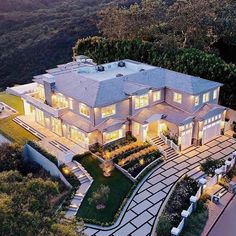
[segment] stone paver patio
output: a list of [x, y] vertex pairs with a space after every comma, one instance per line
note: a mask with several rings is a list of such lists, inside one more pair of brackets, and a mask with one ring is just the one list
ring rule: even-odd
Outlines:
[[85, 229], [84, 232], [89, 236], [94, 235], [109, 236], [107, 235], [126, 236], [131, 235], [140, 236], [151, 235], [155, 230], [157, 217], [167, 196], [176, 182], [185, 174], [197, 179], [203, 176], [204, 173], [199, 170], [199, 165], [207, 156], [211, 156], [215, 159], [223, 158], [227, 159], [235, 149], [235, 140], [227, 136], [221, 136], [216, 139], [200, 147], [191, 147], [173, 158], [169, 157], [165, 163], [158, 167], [149, 174], [137, 188], [132, 196], [124, 208], [120, 216], [114, 225], [109, 227], [101, 227], [93, 225], [85, 225]]

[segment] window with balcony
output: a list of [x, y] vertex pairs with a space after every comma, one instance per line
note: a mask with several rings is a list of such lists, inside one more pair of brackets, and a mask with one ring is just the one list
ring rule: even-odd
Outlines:
[[161, 91], [154, 91], [153, 94], [153, 99], [154, 103], [155, 101], [159, 101], [161, 98]]
[[63, 95], [58, 93], [59, 94], [54, 94], [52, 97], [52, 101], [53, 107], [60, 109], [58, 108], [64, 108], [68, 107], [68, 102], [67, 98]]
[[111, 131], [113, 132], [105, 133], [104, 137], [105, 135], [105, 141], [106, 143], [114, 141], [123, 137], [122, 133], [123, 135], [123, 133], [122, 129], [118, 129], [120, 130]]
[[195, 96], [194, 99], [194, 105], [197, 106], [199, 105], [199, 96]]
[[213, 99], [216, 99], [217, 98], [218, 90], [216, 88], [213, 92]]
[[149, 105], [149, 99], [148, 94], [144, 94], [146, 95], [143, 95], [135, 97], [135, 109], [138, 109]]
[[204, 94], [203, 95], [203, 103], [205, 103], [209, 101], [209, 97], [210, 93], [208, 92]]
[[173, 101], [177, 103], [180, 103], [181, 105], [182, 101], [182, 94], [174, 92], [174, 94]]
[[105, 107], [104, 106], [101, 110], [102, 115], [102, 118], [105, 118], [113, 115], [116, 114], [116, 105], [115, 104], [110, 106]]
[[82, 103], [81, 102], [79, 107], [80, 109], [80, 114], [81, 114], [89, 118], [90, 116], [90, 108], [86, 105]]

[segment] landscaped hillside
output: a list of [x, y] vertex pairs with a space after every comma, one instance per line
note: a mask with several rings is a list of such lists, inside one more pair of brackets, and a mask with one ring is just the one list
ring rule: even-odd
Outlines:
[[96, 26], [97, 20], [96, 12], [111, 3], [124, 3], [135, 2], [128, 0], [123, 1], [113, 0], [24, 0], [5, 0], [0, 2], [0, 88], [4, 88], [8, 86], [30, 82], [33, 75], [43, 73], [45, 69], [55, 66], [57, 64], [68, 62], [71, 58], [72, 53], [71, 48], [78, 39], [99, 33]]

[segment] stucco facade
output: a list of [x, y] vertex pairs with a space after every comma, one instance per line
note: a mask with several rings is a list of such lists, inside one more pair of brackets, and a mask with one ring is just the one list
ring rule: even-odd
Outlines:
[[110, 63], [98, 66], [89, 59], [84, 61], [78, 60], [64, 67], [49, 70], [47, 74], [37, 76], [33, 79], [38, 85], [33, 93], [22, 95], [26, 115], [30, 115], [41, 125], [59, 135], [65, 137], [86, 148], [96, 143], [103, 145], [123, 137], [130, 131], [138, 139], [144, 141], [156, 136], [164, 135], [173, 140], [182, 150], [194, 144], [201, 144], [215, 138], [220, 133], [224, 126], [226, 108], [218, 105], [218, 101], [221, 84], [190, 76], [129, 60]]

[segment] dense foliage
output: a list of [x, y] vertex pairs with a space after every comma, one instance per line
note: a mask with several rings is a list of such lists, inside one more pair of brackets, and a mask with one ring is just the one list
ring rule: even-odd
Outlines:
[[67, 189], [63, 183], [50, 177], [48, 173], [38, 165], [36, 163], [24, 162], [21, 153], [21, 149], [19, 146], [12, 144], [1, 144], [0, 148], [0, 218], [1, 226], [0, 235], [7, 235], [11, 236], [20, 235], [28, 236], [39, 235], [63, 235], [74, 236], [82, 235], [76, 232], [76, 227], [72, 224], [57, 223], [58, 218], [55, 215], [55, 211], [60, 203], [60, 199], [66, 195]]
[[215, 160], [209, 157], [204, 161], [204, 162], [200, 164], [200, 169], [205, 173], [208, 175], [212, 175], [211, 176], [215, 175], [215, 170], [223, 166], [221, 165], [224, 165], [224, 160]]
[[212, 54], [208, 54], [196, 49], [191, 48], [189, 49], [178, 49], [175, 53], [169, 52], [169, 53], [162, 50], [157, 43], [138, 40], [109, 40], [98, 37], [91, 37], [89, 38], [78, 41], [75, 47], [77, 54], [84, 54], [92, 58], [99, 63], [109, 62], [115, 60], [123, 59], [127, 58], [166, 68], [169, 69], [184, 73], [223, 83], [225, 85], [221, 88], [220, 101], [221, 104], [236, 109], [236, 66], [233, 64], [228, 64], [218, 57]]
[[[71, 61], [72, 53], [72, 47], [78, 39], [97, 34], [98, 32], [96, 24], [98, 20], [96, 12], [111, 3], [119, 3], [119, 0], [29, 0], [5, 0], [0, 2], [0, 88], [4, 88], [16, 84], [23, 84], [31, 81], [33, 75], [44, 73], [46, 69], [52, 68], [58, 64], [64, 63]], [[132, 0], [125, 0], [121, 2], [135, 2]]]
[[183, 209], [187, 209], [188, 208], [190, 203], [189, 199], [191, 196], [196, 194], [198, 188], [197, 183], [197, 182], [189, 177], [188, 178], [187, 176], [178, 183], [177, 184], [168, 201], [161, 216], [160, 216], [157, 227], [157, 234], [160, 236], [169, 236], [171, 231], [172, 227], [177, 227], [181, 220], [181, 213]]
[[104, 36], [110, 39], [127, 39], [131, 40], [135, 39], [139, 39], [157, 42], [164, 48], [167, 50], [172, 50], [176, 48], [181, 48], [192, 47], [208, 51], [217, 46], [216, 43], [223, 42], [233, 45], [236, 45], [236, 10], [235, 12], [236, 4], [235, 0], [203, 0], [199, 1], [191, 0], [186, 1], [178, 0], [142, 0], [140, 4], [134, 4], [128, 7], [111, 6], [100, 12], [100, 18], [99, 27]]

